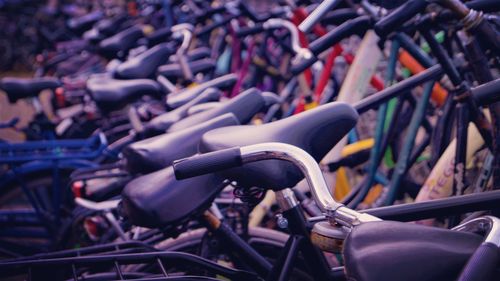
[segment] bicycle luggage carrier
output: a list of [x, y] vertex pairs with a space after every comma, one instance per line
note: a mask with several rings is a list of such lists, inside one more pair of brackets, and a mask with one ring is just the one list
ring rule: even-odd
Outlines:
[[107, 142], [105, 137], [103, 134], [99, 134], [86, 139], [64, 140], [53, 140], [31, 141], [20, 143], [0, 143], [0, 163], [9, 164], [20, 163], [39, 160], [54, 160], [77, 159], [92, 159], [97, 157], [102, 154], [103, 150], [107, 147]]
[[144, 243], [131, 241], [127, 242], [109, 244], [45, 254], [40, 254], [30, 257], [0, 261], [0, 278], [15, 278], [20, 277], [24, 280], [73, 280], [77, 281], [84, 280], [218, 280], [210, 277], [184, 276], [173, 275], [169, 270], [170, 266], [185, 269], [197, 268], [202, 276], [208, 272], [210, 276], [222, 276], [231, 280], [255, 280], [259, 279], [254, 273], [228, 268], [206, 259], [187, 253], [167, 251], [160, 251], [151, 246]]

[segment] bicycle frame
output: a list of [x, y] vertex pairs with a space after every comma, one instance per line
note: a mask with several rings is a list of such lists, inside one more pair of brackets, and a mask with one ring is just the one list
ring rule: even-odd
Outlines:
[[[20, 227], [37, 225], [45, 228], [49, 235], [44, 231], [26, 229], [22, 234], [29, 237], [50, 238], [57, 239], [54, 227], [62, 223], [61, 208], [65, 202], [66, 194], [61, 171], [66, 170], [72, 170], [84, 167], [94, 167], [98, 165], [90, 160], [101, 155], [106, 146], [106, 141], [103, 135], [98, 135], [86, 140], [45, 141], [29, 142], [18, 144], [0, 144], [0, 161], [7, 164], [11, 165], [11, 169], [0, 177], [0, 186], [3, 187], [9, 184], [18, 183], [34, 210], [26, 211], [6, 210], [0, 212], [0, 224], [8, 224], [11, 228], [3, 228], [0, 232], [0, 236], [19, 236], [21, 232], [15, 231], [15, 227]], [[26, 185], [29, 175], [50, 170], [52, 177], [51, 198], [47, 198], [52, 206], [43, 206], [40, 195], [31, 191]]]

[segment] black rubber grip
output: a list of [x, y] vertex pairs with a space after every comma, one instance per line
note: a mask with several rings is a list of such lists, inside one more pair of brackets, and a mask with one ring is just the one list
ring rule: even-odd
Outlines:
[[486, 242], [481, 244], [477, 250], [474, 253], [467, 263], [460, 276], [457, 280], [461, 281], [491, 280], [492, 273], [496, 270], [499, 261], [498, 246], [492, 243]]
[[347, 21], [333, 29], [325, 35], [314, 41], [308, 46], [313, 55], [310, 59], [303, 59], [299, 62], [295, 64], [291, 67], [291, 71], [293, 75], [297, 75], [313, 64], [318, 60], [317, 55], [318, 55], [338, 42], [355, 34], [359, 35], [364, 34], [367, 30], [371, 28], [373, 23], [372, 19], [368, 16], [361, 16], [354, 19]]
[[263, 32], [265, 30], [262, 23], [258, 23], [251, 27], [243, 27], [239, 29], [235, 32], [238, 37], [242, 37], [259, 33]]
[[381, 37], [385, 37], [394, 30], [403, 25], [404, 23], [412, 18], [419, 13], [423, 12], [429, 3], [424, 0], [410, 0], [396, 9], [388, 15], [384, 17], [375, 24], [374, 29], [377, 34]]
[[500, 78], [497, 78], [496, 80], [486, 83], [471, 89], [472, 95], [473, 97], [476, 101], [478, 105], [483, 106], [495, 103], [496, 102], [500, 101], [500, 94], [498, 94], [500, 91]]
[[206, 174], [212, 173], [242, 165], [241, 153], [239, 148], [236, 147], [198, 155], [174, 161], [173, 166], [175, 176], [178, 180], [185, 179]]

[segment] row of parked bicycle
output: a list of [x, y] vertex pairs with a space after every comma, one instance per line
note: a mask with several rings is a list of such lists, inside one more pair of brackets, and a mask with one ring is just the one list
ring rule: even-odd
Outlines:
[[[1, 129], [23, 132], [27, 140], [21, 143], [0, 142], [0, 276], [9, 280], [370, 280], [499, 280], [500, 221], [497, 217], [500, 204], [500, 90], [499, 74], [500, 42], [497, 0], [379, 1], [286, 1], [252, 6], [245, 1], [168, 1], [128, 3], [128, 9], [109, 6], [105, 13], [96, 6], [85, 15], [69, 19], [73, 31], [65, 41], [54, 42], [38, 56], [34, 78], [1, 78], [0, 87], [12, 104], [22, 99], [32, 104], [36, 114], [28, 126], [19, 129], [16, 118], [0, 124]], [[41, 106], [39, 93], [51, 90], [51, 109]]]

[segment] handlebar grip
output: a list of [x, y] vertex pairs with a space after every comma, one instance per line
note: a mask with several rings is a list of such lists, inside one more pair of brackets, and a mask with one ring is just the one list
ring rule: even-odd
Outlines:
[[245, 27], [241, 28], [238, 30], [236, 32], [237, 37], [242, 37], [250, 35], [259, 33], [264, 31], [265, 30], [262, 23], [259, 23], [251, 27]]
[[375, 24], [374, 29], [378, 36], [383, 37], [387, 36], [387, 35], [417, 14], [423, 12], [429, 3], [425, 0], [410, 0], [396, 9], [391, 13], [380, 20]]
[[174, 172], [176, 179], [180, 180], [202, 175], [212, 173], [242, 165], [242, 162], [240, 148], [236, 147], [198, 155], [174, 161], [173, 166]]
[[498, 246], [492, 243], [484, 242], [479, 247], [474, 253], [467, 263], [459, 278], [456, 280], [461, 281], [486, 280], [490, 280], [491, 275], [496, 269], [498, 265], [499, 259]]

